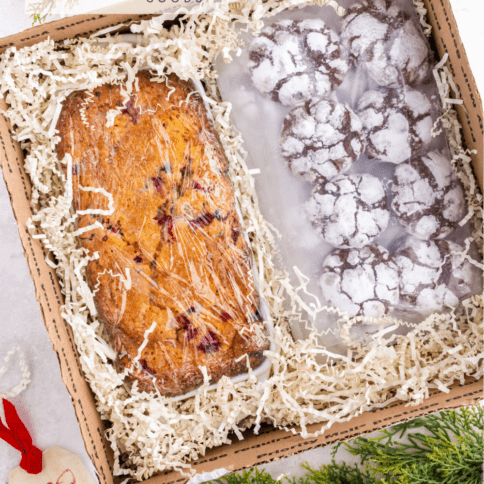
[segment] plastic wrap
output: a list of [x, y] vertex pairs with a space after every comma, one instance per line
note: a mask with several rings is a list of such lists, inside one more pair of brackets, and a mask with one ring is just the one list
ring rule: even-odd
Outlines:
[[[409, 328], [435, 312], [445, 312], [459, 306], [459, 301], [479, 293], [483, 276], [472, 239], [464, 192], [451, 164], [452, 156], [438, 121], [441, 114], [439, 91], [431, 71], [436, 63], [411, 1], [349, 0], [340, 2], [347, 12], [339, 18], [331, 8], [313, 6], [284, 12], [267, 19], [260, 34], [242, 33], [246, 45], [231, 64], [217, 59], [218, 83], [223, 99], [233, 104], [232, 119], [244, 138], [250, 168], [260, 169], [256, 184], [264, 216], [279, 230], [279, 264], [289, 272], [307, 317], [322, 335], [321, 343], [335, 351], [345, 352], [339, 333], [338, 321], [356, 317], [361, 324], [352, 326], [352, 341], [367, 341], [367, 334], [376, 331], [374, 324], [405, 322]], [[305, 339], [312, 327], [294, 320], [291, 331], [296, 339]]]
[[148, 71], [140, 71], [133, 80], [133, 94], [128, 96], [121, 85], [102, 85], [91, 92], [76, 91], [65, 100], [57, 125], [61, 138], [57, 148], [59, 159], [63, 161], [68, 182], [72, 179], [72, 194], [80, 246], [94, 255], [87, 265], [88, 286], [94, 294], [95, 313], [105, 326], [107, 339], [117, 353], [116, 366], [137, 381], [140, 389], [152, 391], [156, 388], [163, 396], [183, 396], [204, 383], [204, 371], [213, 384], [223, 376], [232, 377], [258, 367], [264, 359], [263, 353], [269, 346], [260, 299], [253, 280], [251, 253], [236, 204], [225, 156], [201, 97], [192, 85], [174, 76], [152, 79]]

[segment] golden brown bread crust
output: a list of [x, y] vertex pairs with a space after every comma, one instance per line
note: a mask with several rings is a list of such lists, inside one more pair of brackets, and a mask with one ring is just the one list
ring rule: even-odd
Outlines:
[[[103, 188], [114, 197], [114, 213], [108, 216], [90, 213], [79, 215], [79, 228], [99, 221], [103, 226], [80, 235], [80, 244], [92, 253], [99, 252], [99, 259], [89, 262], [87, 269], [88, 283], [95, 292], [95, 303], [101, 321], [105, 323], [111, 344], [119, 354], [116, 365], [119, 370], [129, 367], [153, 321], [157, 325], [141, 355], [140, 364], [131, 374], [143, 390], [154, 391], [153, 376], [160, 393], [169, 396], [181, 395], [203, 384], [203, 376], [199, 366], [205, 366], [213, 383], [225, 375], [230, 377], [247, 370], [245, 354], [253, 369], [263, 361], [262, 351], [268, 348], [268, 342], [258, 345], [254, 333], [246, 329], [263, 320], [258, 310], [259, 300], [250, 275], [250, 252], [242, 234], [224, 152], [199, 95], [186, 83], [171, 75], [166, 83], [151, 82], [147, 72], [137, 74], [139, 88], [124, 107], [120, 86], [104, 85], [93, 90], [90, 103], [85, 91], [74, 92], [65, 101], [57, 126], [61, 140], [57, 147], [60, 161], [69, 153], [72, 157], [74, 208], [79, 210], [108, 208], [108, 199], [100, 193], [82, 190], [83, 187]], [[125, 274], [127, 268], [131, 278], [131, 289], [126, 290], [118, 274]], [[112, 126], [107, 127], [108, 111], [120, 109]]]

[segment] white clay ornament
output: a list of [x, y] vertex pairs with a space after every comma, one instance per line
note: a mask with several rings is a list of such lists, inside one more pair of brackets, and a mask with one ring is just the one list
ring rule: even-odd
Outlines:
[[33, 445], [32, 437], [19, 417], [13, 404], [3, 398], [6, 426], [0, 419], [0, 438], [23, 454], [19, 466], [8, 474], [9, 484], [95, 484], [92, 478], [79, 457], [64, 449], [54, 446], [43, 452]]
[[19, 467], [9, 473], [9, 484], [96, 484], [79, 457], [64, 449], [57, 446], [54, 446], [43, 452], [42, 457], [42, 470], [39, 474], [33, 475], [28, 473]]

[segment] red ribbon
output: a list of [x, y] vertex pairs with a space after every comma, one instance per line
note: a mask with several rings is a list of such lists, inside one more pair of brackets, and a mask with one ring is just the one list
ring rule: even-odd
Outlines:
[[5, 419], [8, 429], [0, 419], [0, 438], [22, 453], [22, 458], [19, 466], [30, 474], [39, 474], [42, 470], [42, 452], [32, 444], [32, 439], [27, 429], [19, 417], [13, 404], [3, 398], [3, 404], [5, 415]]

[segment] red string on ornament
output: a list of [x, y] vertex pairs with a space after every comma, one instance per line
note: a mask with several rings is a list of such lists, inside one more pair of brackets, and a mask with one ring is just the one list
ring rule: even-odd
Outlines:
[[6, 427], [0, 419], [0, 438], [22, 453], [22, 458], [19, 466], [30, 474], [39, 474], [42, 470], [42, 453], [37, 447], [33, 446], [32, 439], [27, 429], [19, 417], [13, 404], [3, 398], [3, 404], [5, 415]]

